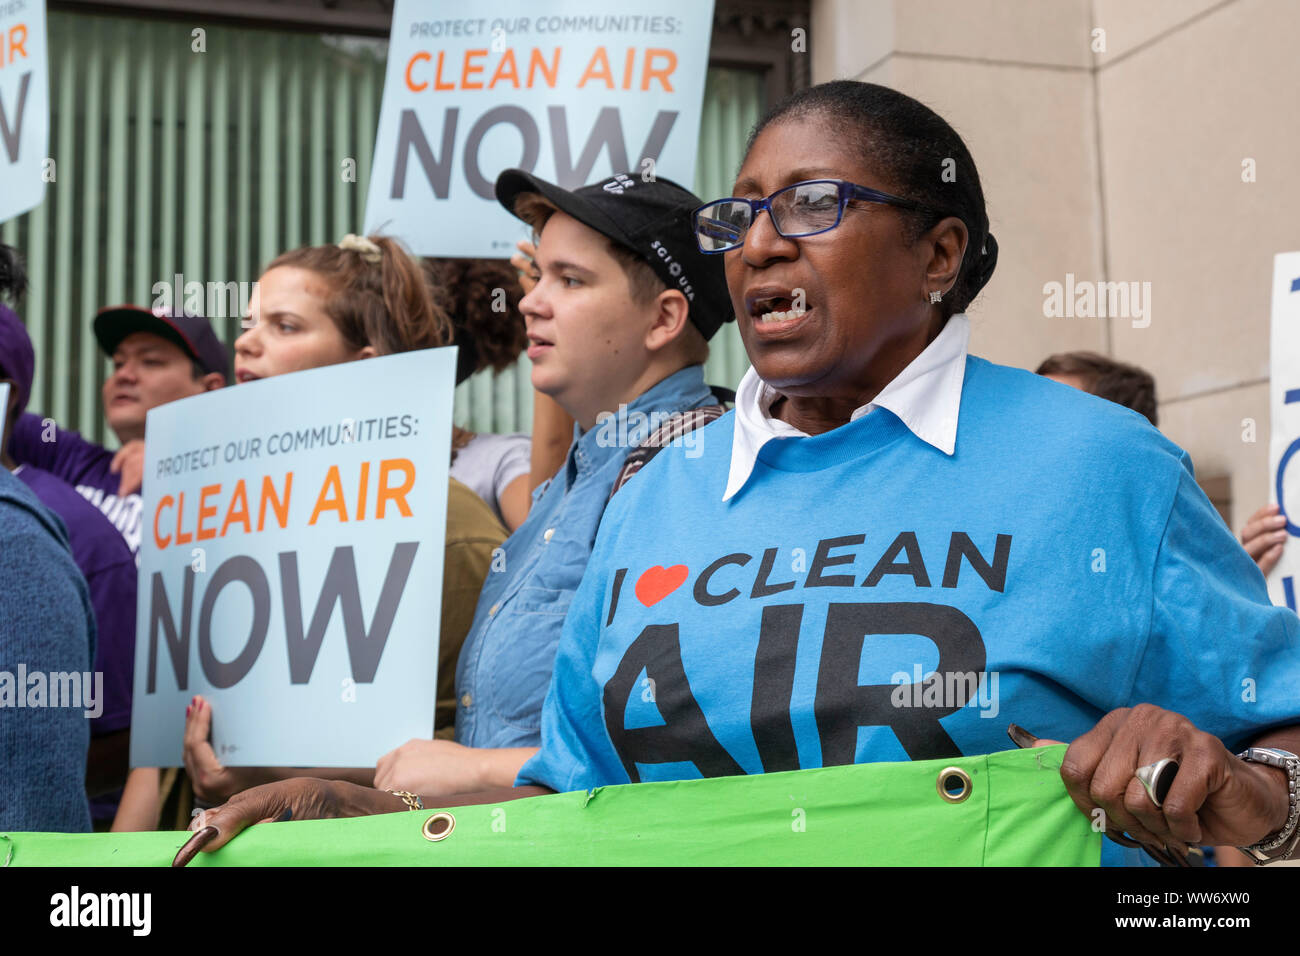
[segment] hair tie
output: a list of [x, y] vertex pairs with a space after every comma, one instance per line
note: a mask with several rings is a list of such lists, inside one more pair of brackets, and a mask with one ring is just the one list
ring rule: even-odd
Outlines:
[[382, 251], [378, 245], [367, 237], [348, 233], [338, 244], [339, 248], [346, 251], [354, 251], [361, 255], [364, 261], [371, 263], [379, 263], [382, 259]]

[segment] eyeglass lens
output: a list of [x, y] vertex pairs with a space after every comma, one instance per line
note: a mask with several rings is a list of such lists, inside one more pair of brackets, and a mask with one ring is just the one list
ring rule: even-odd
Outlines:
[[[837, 184], [826, 182], [798, 183], [771, 196], [770, 210], [775, 228], [783, 235], [790, 237], [810, 235], [832, 228], [837, 222], [840, 215], [839, 193]], [[741, 244], [753, 218], [753, 209], [746, 201], [724, 200], [703, 209], [699, 212], [698, 230], [703, 247], [711, 251], [731, 248]]]

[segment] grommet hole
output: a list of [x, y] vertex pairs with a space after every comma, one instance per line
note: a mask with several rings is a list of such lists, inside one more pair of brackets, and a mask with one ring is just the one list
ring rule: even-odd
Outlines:
[[422, 829], [424, 837], [433, 842], [437, 842], [447, 838], [455, 827], [455, 817], [450, 813], [443, 810], [429, 817], [425, 822]]

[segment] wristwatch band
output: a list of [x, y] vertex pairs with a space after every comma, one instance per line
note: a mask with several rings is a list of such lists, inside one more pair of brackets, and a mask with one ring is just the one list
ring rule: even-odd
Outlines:
[[[1300, 757], [1288, 751], [1275, 748], [1257, 748], [1251, 747], [1237, 756], [1244, 761], [1262, 763], [1285, 771], [1288, 779], [1288, 816], [1285, 824], [1279, 832], [1265, 838], [1258, 843], [1240, 849], [1258, 865], [1262, 865], [1290, 858], [1300, 842], [1300, 830], [1296, 827], [1300, 819]], [[1285, 846], [1286, 852], [1277, 856], [1269, 855]]]

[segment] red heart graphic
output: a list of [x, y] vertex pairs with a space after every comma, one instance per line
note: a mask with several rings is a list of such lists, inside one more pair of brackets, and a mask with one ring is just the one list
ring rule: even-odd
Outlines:
[[668, 568], [655, 566], [644, 572], [638, 580], [635, 589], [636, 596], [644, 606], [649, 607], [665, 598], [684, 583], [689, 573], [686, 565], [675, 565]]

